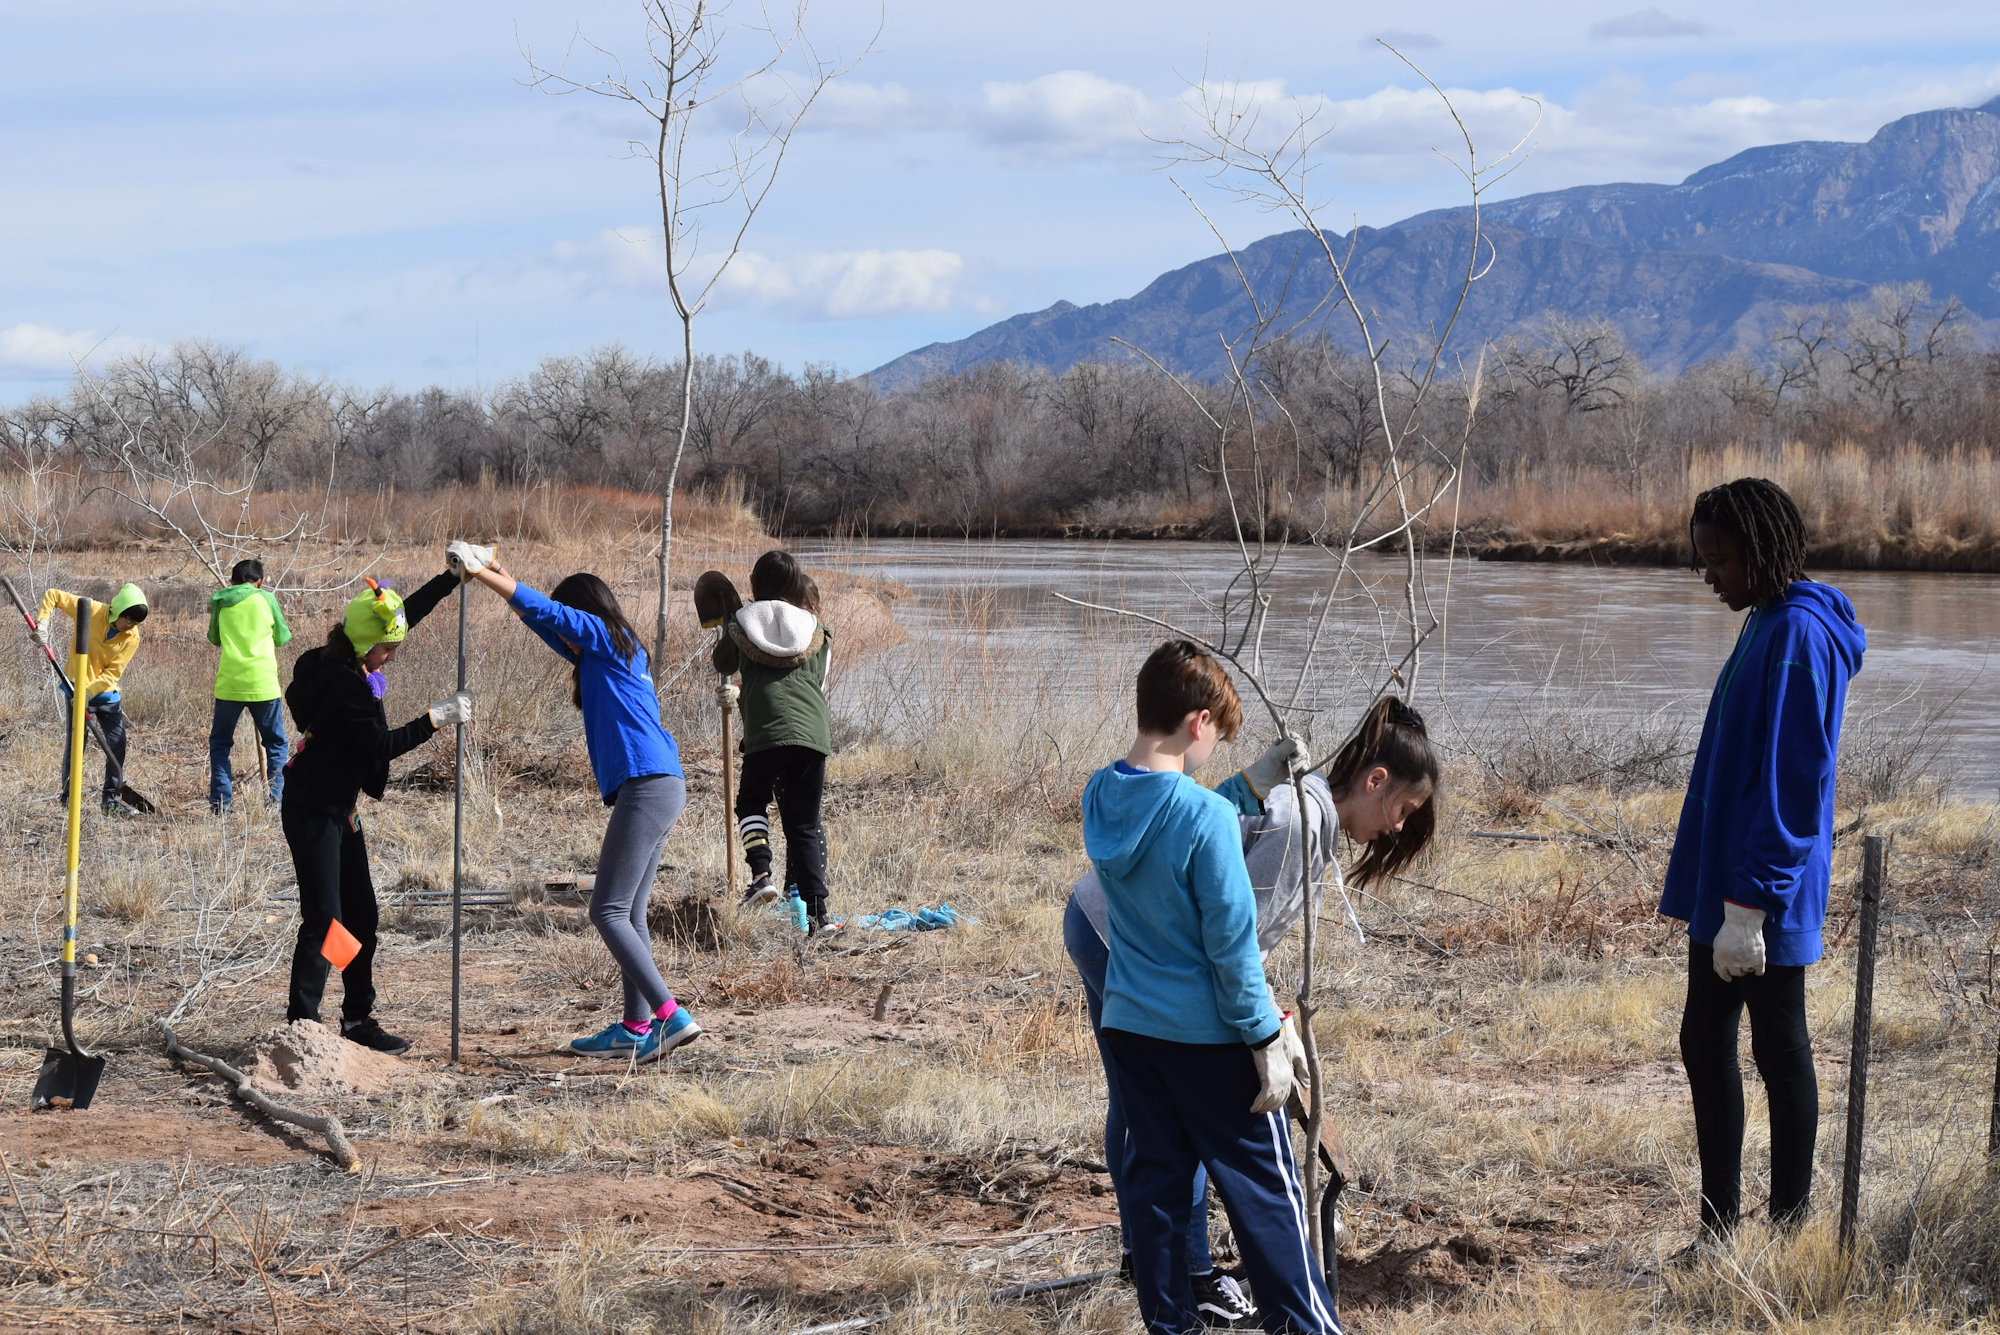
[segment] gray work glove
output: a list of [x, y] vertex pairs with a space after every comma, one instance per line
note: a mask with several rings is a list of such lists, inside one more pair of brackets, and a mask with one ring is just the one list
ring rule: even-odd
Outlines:
[[1261, 801], [1280, 784], [1289, 781], [1295, 774], [1302, 773], [1309, 763], [1303, 745], [1296, 739], [1287, 737], [1280, 739], [1269, 747], [1251, 764], [1242, 771], [1255, 796]]
[[437, 701], [430, 707], [429, 716], [434, 726], [441, 728], [450, 725], [471, 723], [473, 715], [473, 703], [470, 693], [462, 691]]
[[43, 624], [35, 624], [31, 629], [31, 637], [37, 645], [45, 648], [49, 645], [48, 632]]
[[462, 583], [493, 564], [495, 560], [495, 548], [462, 541], [451, 541], [446, 548], [447, 566], [451, 573], [458, 575]]
[[725, 676], [719, 680], [715, 689], [715, 699], [719, 708], [726, 713], [733, 709], [740, 697], [740, 688]]
[[1713, 943], [1713, 965], [1716, 972], [1725, 982], [1746, 974], [1764, 974], [1766, 964], [1766, 950], [1762, 929], [1766, 915], [1764, 911], [1724, 901], [1724, 922]]
[[1253, 1114], [1267, 1114], [1283, 1109], [1294, 1087], [1294, 1070], [1289, 1049], [1282, 1031], [1261, 1047], [1252, 1049], [1251, 1053], [1260, 1083], [1260, 1090], [1250, 1109]]

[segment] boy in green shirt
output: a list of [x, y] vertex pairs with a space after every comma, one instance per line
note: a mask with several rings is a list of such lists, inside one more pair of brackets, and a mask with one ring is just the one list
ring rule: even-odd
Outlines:
[[288, 747], [283, 727], [276, 649], [292, 637], [275, 597], [263, 589], [264, 571], [260, 560], [246, 559], [233, 566], [230, 586], [211, 595], [207, 640], [221, 649], [215, 688], [214, 710], [209, 741], [211, 772], [209, 803], [212, 814], [224, 814], [231, 810], [233, 778], [230, 756], [238, 720], [246, 710], [250, 713], [267, 761], [269, 802], [274, 806], [280, 802]]

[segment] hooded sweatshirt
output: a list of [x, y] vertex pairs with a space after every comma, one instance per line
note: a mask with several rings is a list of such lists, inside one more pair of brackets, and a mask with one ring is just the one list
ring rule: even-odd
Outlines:
[[[378, 800], [384, 795], [391, 761], [421, 744], [438, 731], [426, 712], [393, 730], [388, 727], [383, 703], [362, 671], [325, 659], [321, 647], [304, 651], [294, 664], [293, 680], [284, 697], [302, 737], [286, 768], [283, 807], [345, 817], [355, 810], [361, 791]], [[408, 627], [413, 628], [461, 582], [448, 572], [432, 579], [402, 603]]]
[[1799, 580], [1771, 605], [1752, 610], [1721, 673], [1706, 715], [1660, 903], [1661, 914], [1687, 921], [1690, 939], [1711, 946], [1722, 922], [1724, 900], [1763, 911], [1768, 964], [1783, 966], [1810, 964], [1820, 957], [1830, 881], [1836, 755], [1849, 679], [1861, 668], [1867, 638], [1847, 597], [1829, 585]]
[[[1240, 772], [1213, 790], [1230, 801], [1238, 813], [1244, 857], [1257, 905], [1257, 935], [1260, 954], [1267, 957], [1304, 914], [1306, 839], [1310, 838], [1316, 906], [1324, 894], [1320, 878], [1329, 872], [1339, 885], [1342, 871], [1333, 856], [1338, 834], [1337, 814], [1324, 776], [1315, 770], [1303, 779], [1312, 818], [1307, 837], [1301, 836], [1296, 816], [1295, 796], [1290, 783], [1281, 783], [1260, 803]], [[1109, 942], [1108, 912], [1102, 885], [1093, 866], [1073, 887], [1073, 896], [1101, 941]]]
[[215, 699], [234, 702], [261, 702], [280, 698], [276, 648], [288, 643], [292, 635], [274, 596], [250, 582], [221, 588], [210, 596], [207, 641], [221, 649], [215, 685]]
[[744, 734], [740, 749], [744, 755], [792, 744], [830, 755], [830, 711], [826, 694], [831, 659], [830, 634], [811, 613], [779, 599], [746, 603], [729, 622], [712, 655], [713, 667], [723, 677], [741, 671]]
[[1093, 774], [1082, 801], [1084, 843], [1105, 893], [1109, 949], [1102, 1026], [1180, 1043], [1261, 1045], [1276, 1034], [1281, 1021], [1271, 1005], [1258, 946], [1257, 903], [1245, 865], [1235, 805], [1181, 773], [1139, 771], [1120, 762]]
[[659, 705], [645, 650], [635, 646], [629, 659], [618, 649], [605, 622], [597, 616], [556, 602], [519, 582], [510, 603], [528, 627], [577, 668], [587, 749], [604, 804], [613, 805], [619, 787], [634, 777], [682, 775], [676, 743], [661, 722]]
[[[114, 635], [111, 630], [114, 619], [113, 604], [93, 599], [86, 663], [86, 679], [83, 690], [86, 702], [103, 706], [119, 701], [122, 674], [135, 656], [141, 639], [137, 626]], [[77, 609], [78, 596], [50, 587], [42, 597], [35, 618], [46, 632], [50, 614], [58, 609], [73, 620]], [[49, 643], [66, 667], [71, 643], [65, 643], [63, 637], [50, 632]]]

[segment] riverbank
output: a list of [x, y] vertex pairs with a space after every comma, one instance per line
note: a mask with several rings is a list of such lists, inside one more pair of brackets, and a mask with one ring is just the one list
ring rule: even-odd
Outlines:
[[[1440, 554], [1450, 542], [1454, 516], [1460, 552], [1484, 560], [1684, 567], [1692, 557], [1685, 526], [1694, 498], [1704, 489], [1740, 476], [1769, 476], [1792, 494], [1807, 522], [1812, 569], [2000, 573], [2000, 465], [1986, 452], [1868, 454], [1852, 446], [1818, 454], [1795, 444], [1775, 453], [1734, 449], [1702, 454], [1673, 466], [1656, 462], [1638, 469], [1580, 466], [1493, 478], [1470, 475], [1418, 530], [1418, 540]], [[1234, 541], [1240, 526], [1229, 510], [1169, 497], [1134, 497], [1111, 510], [1100, 506], [1081, 516], [999, 513], [979, 522], [928, 522], [918, 517], [872, 518], [789, 530], [800, 537], [1103, 541]], [[1362, 500], [1352, 489], [1276, 502], [1261, 528], [1265, 541], [1304, 544], [1347, 533]], [[1411, 491], [1422, 494], [1438, 480], [1422, 472]], [[1243, 517], [1242, 532], [1257, 534], [1255, 515]], [[1380, 534], [1384, 524], [1363, 525], [1363, 538]], [[1399, 538], [1378, 545], [1396, 550]]]

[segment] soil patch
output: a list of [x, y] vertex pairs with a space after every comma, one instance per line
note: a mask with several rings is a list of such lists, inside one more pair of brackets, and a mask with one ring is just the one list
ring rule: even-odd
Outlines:
[[248, 1068], [251, 1082], [270, 1094], [292, 1093], [326, 1097], [381, 1092], [407, 1073], [405, 1065], [395, 1057], [351, 1043], [315, 1021], [301, 1020], [265, 1031], [254, 1043]]

